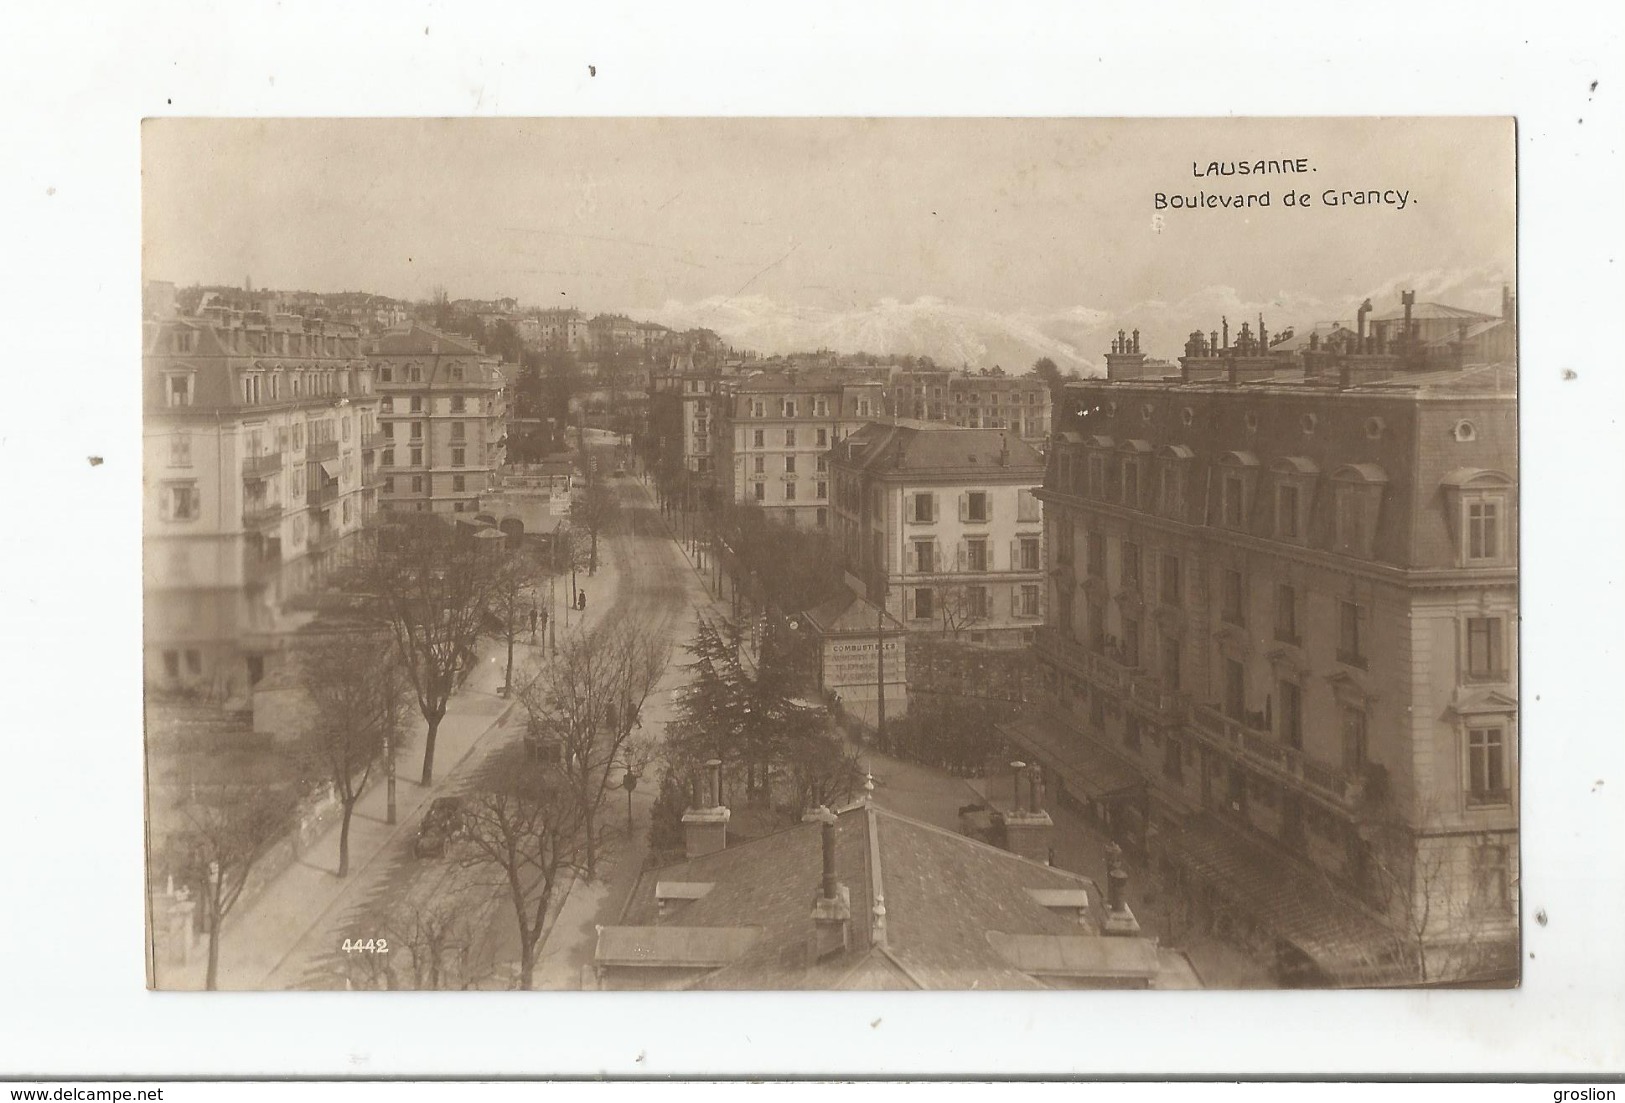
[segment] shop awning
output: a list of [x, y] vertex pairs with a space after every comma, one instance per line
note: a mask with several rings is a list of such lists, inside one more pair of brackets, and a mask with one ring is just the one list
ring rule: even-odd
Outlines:
[[337, 480], [339, 477], [339, 468], [336, 461], [320, 461], [319, 466], [327, 480]]
[[1211, 816], [1199, 814], [1174, 830], [1159, 830], [1157, 840], [1166, 856], [1225, 902], [1230, 909], [1301, 951], [1335, 984], [1346, 986], [1392, 986], [1416, 981], [1398, 935], [1349, 896], [1332, 886], [1324, 876], [1251, 840]]
[[1135, 768], [1119, 759], [1058, 719], [1040, 716], [997, 726], [999, 733], [1059, 776], [1068, 791], [1099, 801], [1144, 788], [1144, 778]]

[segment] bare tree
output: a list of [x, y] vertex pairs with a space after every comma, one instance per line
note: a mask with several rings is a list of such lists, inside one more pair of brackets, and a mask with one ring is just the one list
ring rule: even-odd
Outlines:
[[338, 631], [315, 639], [304, 646], [299, 662], [304, 689], [312, 704], [311, 724], [303, 739], [304, 753], [332, 786], [342, 808], [337, 876], [346, 877], [349, 871], [349, 837], [353, 811], [372, 773], [391, 740], [398, 740], [403, 729], [409, 690], [407, 676], [385, 630]]
[[241, 897], [252, 869], [292, 826], [296, 801], [287, 789], [241, 786], [191, 796], [180, 806], [184, 825], [172, 842], [170, 863], [180, 881], [198, 896], [204, 910], [209, 939], [206, 986], [209, 991], [217, 988], [221, 924]]
[[628, 625], [606, 623], [566, 638], [555, 655], [528, 680], [522, 696], [532, 730], [560, 747], [560, 769], [578, 809], [583, 835], [583, 850], [587, 876], [596, 877], [599, 843], [598, 818], [611, 779], [641, 756], [632, 736], [641, 726], [642, 709], [664, 673], [670, 656], [667, 644]]
[[[1516, 944], [1511, 884], [1495, 886], [1475, 883], [1475, 872], [1463, 869], [1456, 838], [1447, 834], [1442, 838], [1407, 823], [1397, 809], [1382, 801], [1367, 822], [1363, 862], [1359, 872], [1370, 902], [1389, 917], [1398, 956], [1422, 984], [1484, 979], [1505, 970], [1503, 963], [1509, 940]], [[1444, 819], [1430, 801], [1423, 801], [1417, 823], [1443, 830]]]
[[943, 636], [957, 639], [962, 632], [986, 619], [986, 592], [978, 584], [962, 583], [953, 583], [937, 586], [936, 597]]
[[371, 595], [379, 615], [387, 622], [427, 726], [421, 780], [424, 786], [432, 785], [436, 735], [451, 695], [476, 662], [475, 650], [502, 558], [440, 517], [409, 515], [412, 522], [380, 525], [358, 560], [357, 583]]
[[506, 646], [506, 661], [503, 694], [511, 694], [513, 685], [514, 650], [516, 641], [529, 630], [531, 613], [536, 609], [537, 596], [534, 587], [546, 577], [544, 565], [525, 553], [510, 550], [506, 553], [490, 587], [487, 629], [494, 638]]
[[462, 869], [455, 866], [450, 876], [429, 887], [419, 887], [386, 905], [375, 925], [377, 947], [352, 953], [341, 951], [330, 960], [336, 980], [351, 990], [467, 990], [479, 987], [494, 976], [487, 941], [498, 901], [488, 884], [477, 883]]
[[787, 746], [784, 768], [793, 790], [796, 811], [802, 812], [820, 807], [837, 807], [852, 797], [860, 785], [863, 775], [860, 765], [838, 736], [826, 726], [824, 730], [808, 732]]
[[618, 509], [618, 501], [593, 460], [589, 462], [583, 493], [572, 504], [570, 512], [571, 526], [584, 531], [589, 540], [587, 568], [589, 575], [595, 574], [598, 563], [598, 537]]
[[559, 878], [580, 866], [582, 829], [579, 803], [562, 774], [525, 757], [512, 754], [492, 770], [465, 803], [465, 832], [460, 860], [466, 868], [494, 871], [513, 909], [518, 928], [521, 953], [519, 987], [527, 991], [532, 987], [538, 950]]

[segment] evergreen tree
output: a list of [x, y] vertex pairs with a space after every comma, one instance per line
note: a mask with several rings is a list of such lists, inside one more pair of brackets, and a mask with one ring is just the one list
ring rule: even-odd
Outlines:
[[689, 794], [672, 769], [663, 770], [660, 787], [652, 810], [649, 838], [650, 850], [657, 855], [674, 851], [682, 851], [684, 847], [682, 816], [687, 809]]
[[708, 759], [719, 758], [731, 767], [741, 760], [742, 718], [748, 715], [747, 680], [738, 659], [738, 632], [701, 616], [694, 641], [684, 647], [692, 659], [683, 668], [691, 673], [689, 682], [678, 694], [676, 719], [668, 725], [666, 742], [669, 762], [679, 775], [689, 776]]

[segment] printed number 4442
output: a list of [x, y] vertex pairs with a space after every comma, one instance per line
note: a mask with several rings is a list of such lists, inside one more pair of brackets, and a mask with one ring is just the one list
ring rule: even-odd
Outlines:
[[389, 953], [387, 939], [382, 938], [356, 939], [345, 938], [341, 946], [342, 951], [346, 953]]

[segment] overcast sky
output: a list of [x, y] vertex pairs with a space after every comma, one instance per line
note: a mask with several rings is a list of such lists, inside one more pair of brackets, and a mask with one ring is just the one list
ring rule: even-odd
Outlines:
[[[1402, 285], [1464, 306], [1494, 310], [1514, 268], [1513, 131], [1509, 120], [590, 120], [148, 121], [143, 132], [145, 271], [148, 278], [319, 290], [362, 290], [418, 298], [443, 285], [453, 297], [517, 296], [523, 303], [621, 311], [677, 325], [707, 325], [765, 352], [817, 344], [961, 355], [968, 363], [1045, 352], [1078, 366], [1095, 362], [1105, 330], [1139, 324], [1163, 347], [1192, 329], [1266, 310], [1274, 329], [1345, 315], [1367, 294], [1386, 310]], [[1299, 176], [1192, 178], [1192, 162], [1303, 158], [1315, 171]], [[1268, 189], [1269, 209], [1154, 210], [1153, 193], [1230, 195]], [[1407, 206], [1322, 207], [1325, 189], [1408, 192]], [[1283, 206], [1291, 185], [1314, 198], [1307, 211]]]

